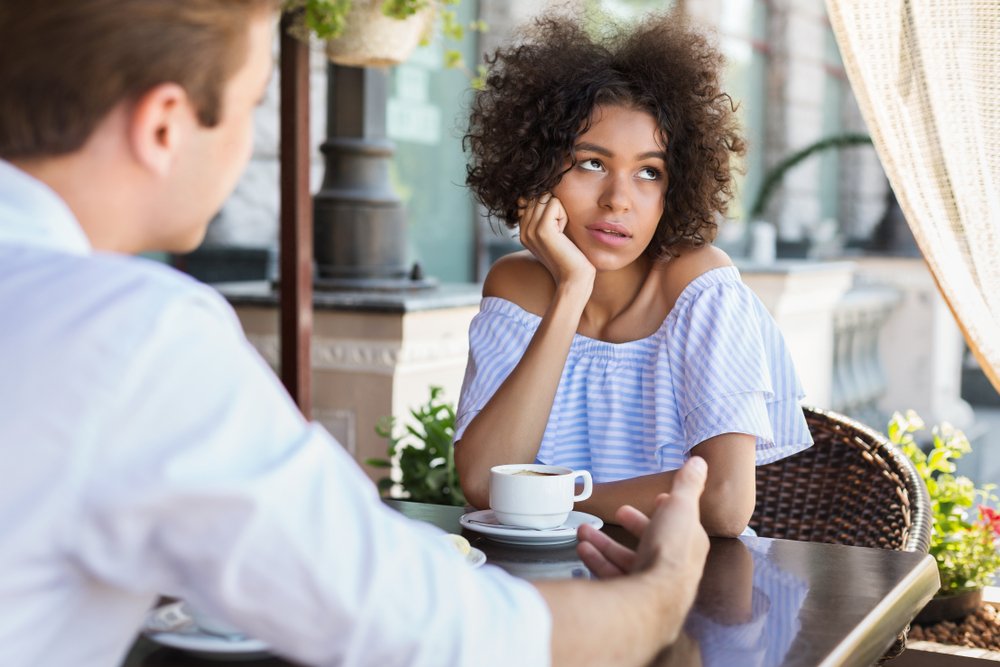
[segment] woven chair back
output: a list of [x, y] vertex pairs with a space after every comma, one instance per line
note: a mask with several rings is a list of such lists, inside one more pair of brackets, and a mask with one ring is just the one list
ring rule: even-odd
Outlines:
[[756, 479], [756, 507], [750, 524], [760, 536], [797, 540], [910, 551], [928, 552], [930, 531], [929, 499], [926, 488], [911, 462], [881, 434], [840, 414], [806, 407], [804, 412], [815, 443], [812, 447], [774, 463], [757, 467]]

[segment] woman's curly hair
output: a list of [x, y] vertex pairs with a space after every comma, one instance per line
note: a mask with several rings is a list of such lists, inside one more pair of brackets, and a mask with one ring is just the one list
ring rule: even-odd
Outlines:
[[618, 105], [649, 111], [666, 140], [668, 185], [663, 215], [646, 253], [655, 259], [672, 256], [678, 246], [700, 246], [715, 240], [717, 217], [725, 211], [734, 191], [731, 159], [746, 152], [731, 98], [720, 90], [719, 78], [724, 59], [702, 34], [690, 28], [680, 12], [646, 16], [640, 24], [616, 28], [603, 36], [592, 36], [578, 17], [551, 14], [538, 19], [522, 33], [516, 44], [496, 51], [488, 61], [490, 68], [483, 91], [476, 93], [463, 146], [472, 151], [466, 182], [491, 215], [513, 229], [518, 223], [518, 197], [532, 199], [552, 190], [575, 160], [573, 148], [579, 135], [588, 130], [596, 105]]

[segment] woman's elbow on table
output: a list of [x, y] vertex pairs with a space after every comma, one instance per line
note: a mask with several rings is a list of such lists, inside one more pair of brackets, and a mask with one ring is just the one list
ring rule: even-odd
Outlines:
[[469, 457], [463, 455], [461, 448], [456, 446], [454, 452], [454, 458], [461, 488], [467, 502], [478, 509], [484, 509], [489, 507], [489, 483], [488, 470], [485, 475], [478, 470], [473, 461], [465, 460]]
[[737, 490], [724, 484], [723, 488], [715, 490], [715, 493], [703, 495], [701, 504], [702, 524], [708, 534], [714, 537], [737, 537], [746, 529], [752, 516], [755, 505], [755, 495], [751, 489], [749, 494], [744, 490]]
[[756, 473], [755, 464], [755, 437], [746, 434], [730, 433], [709, 439], [694, 448], [693, 453], [703, 457], [708, 464], [708, 477], [700, 508], [703, 526], [710, 535], [718, 537], [735, 537], [741, 534], [748, 524], [754, 511], [756, 495], [755, 484]]
[[720, 512], [718, 516], [711, 516], [706, 514], [703, 518], [703, 525], [707, 533], [713, 537], [727, 537], [734, 538], [740, 536], [747, 527], [749, 522], [749, 515], [738, 515], [733, 512]]

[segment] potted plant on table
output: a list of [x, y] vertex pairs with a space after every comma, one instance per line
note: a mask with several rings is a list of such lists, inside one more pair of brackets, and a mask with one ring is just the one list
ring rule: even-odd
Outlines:
[[394, 420], [389, 416], [376, 426], [376, 432], [389, 441], [388, 458], [371, 458], [366, 460], [367, 465], [390, 470], [389, 475], [378, 482], [379, 491], [391, 497], [427, 503], [464, 506], [466, 501], [461, 489], [455, 464], [453, 443], [455, 414], [454, 404], [441, 399], [442, 388], [431, 387], [428, 402], [409, 411], [413, 419], [401, 434], [396, 433]]
[[997, 498], [992, 492], [994, 485], [976, 486], [968, 477], [955, 475], [954, 461], [971, 452], [971, 446], [963, 432], [944, 422], [932, 429], [932, 446], [926, 453], [918, 446], [916, 435], [927, 429], [917, 413], [909, 411], [905, 414], [895, 413], [889, 423], [888, 436], [913, 463], [927, 487], [931, 502], [932, 531], [929, 552], [937, 562], [941, 583], [941, 590], [915, 619], [915, 623], [928, 624], [943, 620], [960, 618], [975, 611], [981, 604], [983, 587], [991, 584], [1000, 565], [1000, 516], [995, 508]]

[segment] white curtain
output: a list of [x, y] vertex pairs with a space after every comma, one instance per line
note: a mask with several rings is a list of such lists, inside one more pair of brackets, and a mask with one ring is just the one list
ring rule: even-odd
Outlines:
[[[829, 16], [853, 89], [883, 165], [911, 229], [944, 298], [950, 306], [970, 346], [993, 385], [1000, 391], [1000, 0], [827, 0]], [[925, 324], [913, 321], [914, 329]]]

